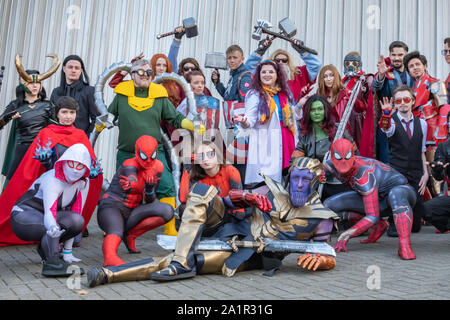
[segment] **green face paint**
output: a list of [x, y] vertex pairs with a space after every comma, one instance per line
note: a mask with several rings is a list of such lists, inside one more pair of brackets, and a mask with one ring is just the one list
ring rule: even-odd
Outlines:
[[323, 121], [325, 117], [325, 112], [323, 103], [320, 101], [316, 101], [312, 103], [310, 113], [310, 117], [312, 122], [316, 124], [323, 122]]

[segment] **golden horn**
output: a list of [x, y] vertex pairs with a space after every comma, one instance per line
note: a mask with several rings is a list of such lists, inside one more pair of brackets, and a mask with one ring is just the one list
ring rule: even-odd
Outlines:
[[45, 56], [48, 57], [55, 59], [55, 61], [48, 71], [43, 74], [38, 76], [38, 81], [41, 82], [46, 79], [48, 78], [55, 73], [58, 69], [60, 65], [60, 61], [56, 54], [49, 54]]
[[33, 78], [28, 74], [26, 72], [24, 68], [20, 59], [22, 55], [16, 54], [15, 60], [16, 68], [20, 76], [24, 81], [28, 83], [33, 82]]

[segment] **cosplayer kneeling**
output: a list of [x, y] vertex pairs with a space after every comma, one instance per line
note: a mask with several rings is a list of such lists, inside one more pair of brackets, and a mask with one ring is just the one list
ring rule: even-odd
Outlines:
[[411, 248], [410, 237], [413, 216], [412, 211], [416, 201], [416, 193], [404, 176], [389, 166], [375, 160], [354, 155], [352, 143], [345, 139], [339, 139], [332, 144], [330, 152], [332, 160], [327, 160], [324, 166], [328, 171], [333, 173], [342, 183], [348, 183], [353, 190], [335, 195], [327, 199], [323, 205], [342, 216], [349, 214], [355, 214], [363, 217], [354, 226], [342, 233], [339, 237], [335, 248], [337, 252], [347, 251], [347, 243], [349, 239], [360, 235], [370, 228], [373, 228], [368, 239], [360, 242], [365, 243], [374, 243], [384, 234], [389, 224], [380, 218], [393, 215], [393, 219], [399, 235], [399, 248], [398, 253], [401, 258], [405, 260], [415, 259], [416, 257]]
[[[106, 234], [102, 247], [104, 258], [104, 266], [116, 266], [126, 263], [117, 256], [117, 251], [122, 239], [130, 253], [140, 253], [135, 246], [135, 239], [143, 234], [168, 222], [173, 218], [173, 208], [168, 204], [159, 202], [156, 198], [156, 193], [164, 167], [161, 161], [156, 159], [158, 152], [158, 143], [153, 137], [144, 135], [137, 140], [135, 146], [135, 157], [127, 160], [121, 165], [114, 176], [110, 185], [99, 205], [97, 217], [99, 226]], [[145, 204], [141, 203], [145, 200]]]
[[[258, 269], [273, 271], [279, 267], [286, 252], [280, 254], [268, 252], [258, 252], [257, 248], [241, 247], [237, 252], [217, 251], [197, 251], [196, 249], [200, 241], [200, 224], [206, 222], [211, 227], [229, 208], [252, 207], [252, 216], [238, 222], [225, 223], [212, 237], [226, 240], [237, 235], [239, 239], [250, 242], [262, 237], [283, 240], [306, 240], [311, 239], [315, 242], [328, 241], [333, 225], [333, 219], [339, 219], [336, 214], [323, 207], [316, 191], [322, 171], [322, 165], [318, 160], [307, 158], [296, 158], [290, 168], [289, 186], [286, 190], [282, 185], [265, 176], [270, 192], [267, 197], [240, 190], [230, 190], [228, 197], [220, 199], [217, 188], [198, 182], [192, 188], [189, 194], [178, 236], [175, 252], [163, 257], [155, 257], [129, 263], [116, 267], [101, 268], [97, 267], [91, 268], [87, 273], [89, 286], [94, 287], [101, 284], [148, 280], [166, 281], [192, 277], [198, 274], [223, 274], [229, 277], [240, 271]], [[307, 253], [299, 257], [297, 265], [309, 270], [329, 270], [334, 268], [336, 264], [334, 256], [325, 254]]]
[[[43, 261], [42, 276], [70, 276], [68, 269], [70, 263], [81, 261], [72, 255], [72, 246], [74, 237], [82, 231], [84, 224], [83, 216], [81, 215], [89, 189], [89, 179], [91, 160], [89, 152], [83, 144], [75, 144], [67, 150], [55, 164], [53, 169], [45, 173], [37, 179], [26, 193], [18, 200], [11, 213], [11, 224], [13, 231], [17, 237], [25, 241], [40, 241], [38, 251]], [[59, 256], [59, 243], [64, 243], [63, 252], [63, 259]]]

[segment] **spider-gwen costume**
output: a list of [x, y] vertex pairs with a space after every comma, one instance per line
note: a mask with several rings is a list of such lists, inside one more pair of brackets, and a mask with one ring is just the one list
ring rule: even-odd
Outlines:
[[[161, 161], [156, 159], [158, 152], [158, 143], [153, 137], [144, 135], [137, 140], [135, 146], [135, 157], [127, 160], [119, 167], [109, 187], [99, 205], [97, 218], [99, 226], [106, 234], [102, 248], [104, 259], [104, 266], [116, 266], [126, 263], [117, 256], [117, 250], [123, 238], [125, 245], [130, 253], [141, 253], [135, 247], [135, 239], [146, 232], [167, 223], [173, 218], [173, 209], [170, 205], [156, 200], [156, 192], [164, 167]], [[145, 197], [145, 204], [141, 204]]]
[[[11, 217], [11, 227], [17, 237], [25, 241], [40, 241], [38, 252], [43, 260], [42, 275], [47, 276], [71, 276], [68, 271], [69, 263], [80, 261], [72, 255], [72, 246], [74, 237], [82, 231], [84, 224], [84, 219], [81, 214], [89, 191], [89, 180], [91, 160], [88, 149], [82, 144], [75, 144], [68, 149], [55, 164], [53, 169], [46, 172], [37, 179], [29, 189], [16, 203], [12, 210]], [[64, 243], [63, 260], [59, 255], [59, 243]]]
[[365, 216], [352, 227], [341, 234], [338, 239], [335, 249], [339, 252], [342, 250], [347, 251], [346, 245], [349, 239], [357, 236], [372, 228], [369, 238], [361, 243], [375, 243], [387, 229], [388, 224], [380, 218], [392, 214], [399, 236], [399, 247], [398, 254], [402, 259], [409, 260], [417, 258], [410, 247], [410, 236], [412, 224], [412, 208], [416, 201], [416, 194], [413, 188], [407, 184], [407, 179], [402, 175], [392, 168], [376, 160], [353, 155], [352, 143], [344, 139], [340, 139], [333, 143], [330, 150], [331, 160], [326, 161], [325, 168], [330, 171], [341, 181], [349, 184], [354, 191], [344, 192], [331, 197], [326, 200], [324, 205], [341, 216], [353, 212], [359, 213]]

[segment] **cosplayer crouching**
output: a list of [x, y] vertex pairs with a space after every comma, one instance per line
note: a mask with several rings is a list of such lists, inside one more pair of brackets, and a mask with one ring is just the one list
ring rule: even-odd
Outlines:
[[330, 152], [332, 158], [324, 163], [325, 169], [332, 173], [341, 181], [348, 184], [354, 191], [345, 192], [332, 196], [325, 201], [324, 205], [344, 218], [351, 215], [364, 216], [352, 227], [341, 234], [335, 246], [337, 252], [343, 251], [347, 252], [347, 244], [350, 238], [357, 237], [372, 227], [371, 232], [368, 239], [360, 242], [365, 243], [375, 243], [386, 231], [388, 223], [381, 218], [393, 215], [393, 219], [399, 235], [399, 248], [398, 253], [401, 258], [405, 260], [415, 259], [416, 257], [411, 248], [410, 237], [413, 216], [412, 211], [416, 201], [416, 192], [408, 183], [405, 177], [392, 168], [376, 160], [353, 155], [353, 144], [345, 139], [339, 139], [332, 144]]
[[152, 137], [144, 135], [137, 140], [135, 146], [135, 157], [124, 161], [115, 174], [109, 187], [99, 204], [97, 217], [99, 226], [106, 234], [102, 247], [104, 258], [104, 266], [116, 266], [126, 263], [117, 256], [117, 251], [122, 239], [130, 253], [140, 253], [135, 246], [135, 239], [143, 234], [168, 222], [173, 218], [173, 209], [171, 205], [159, 202], [156, 198], [156, 193], [164, 167], [161, 161], [157, 160], [158, 150], [158, 141]]
[[[89, 287], [109, 283], [148, 280], [166, 281], [192, 277], [198, 274], [223, 274], [230, 277], [239, 271], [257, 269], [274, 270], [280, 266], [282, 258], [287, 255], [268, 252], [259, 252], [257, 248], [241, 247], [237, 252], [215, 251], [195, 251], [201, 236], [201, 225], [206, 222], [206, 227], [213, 227], [218, 218], [224, 215], [225, 210], [243, 207], [254, 207], [252, 215], [238, 222], [226, 223], [211, 237], [223, 239], [229, 239], [237, 235], [242, 240], [251, 242], [262, 237], [283, 240], [301, 240], [328, 241], [333, 225], [333, 219], [339, 219], [336, 214], [322, 206], [316, 190], [322, 171], [321, 162], [307, 158], [296, 158], [290, 169], [289, 184], [288, 191], [280, 184], [267, 177], [265, 177], [271, 191], [267, 197], [240, 190], [231, 190], [227, 199], [220, 199], [217, 188], [200, 183], [196, 183], [189, 194], [178, 235], [175, 252], [163, 257], [150, 258], [115, 267], [101, 268], [91, 268], [87, 273]], [[309, 270], [328, 270], [334, 268], [336, 263], [335, 258], [330, 255], [308, 253], [299, 257], [298, 265]]]
[[[89, 189], [89, 181], [91, 158], [86, 147], [81, 144], [75, 144], [67, 150], [55, 164], [54, 169], [48, 171], [36, 180], [27, 192], [18, 200], [11, 213], [11, 227], [17, 237], [25, 241], [40, 241], [38, 252], [43, 261], [42, 276], [69, 276], [73, 273], [68, 271], [69, 263], [81, 261], [72, 255], [72, 246], [74, 237], [82, 231], [84, 224], [83, 216], [81, 215]], [[64, 243], [63, 252], [63, 259], [59, 256], [59, 243]]]
[[82, 215], [84, 219], [84, 232], [96, 207], [100, 196], [103, 179], [102, 171], [93, 149], [84, 131], [78, 129], [73, 126], [79, 106], [76, 101], [70, 97], [65, 96], [58, 99], [55, 108], [55, 114], [59, 124], [52, 124], [42, 129], [32, 143], [24, 156], [10, 182], [3, 192], [0, 197], [0, 240], [0, 247], [12, 245], [31, 244], [16, 237], [12, 229], [10, 221], [12, 209], [21, 196], [23, 196], [36, 180], [45, 172], [53, 169], [55, 163], [64, 153], [71, 146], [77, 144], [83, 144], [87, 149], [91, 158], [90, 175], [90, 185], [88, 194], [83, 208]]

